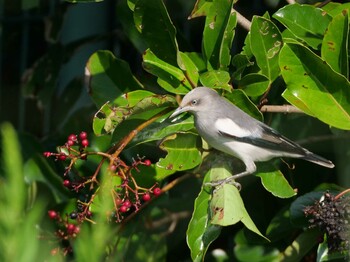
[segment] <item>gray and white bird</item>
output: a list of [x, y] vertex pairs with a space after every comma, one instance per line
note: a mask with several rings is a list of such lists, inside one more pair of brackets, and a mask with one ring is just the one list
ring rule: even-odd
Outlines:
[[254, 173], [256, 170], [255, 162], [266, 161], [276, 157], [287, 157], [303, 159], [328, 168], [333, 168], [334, 164], [330, 161], [309, 151], [287, 138], [278, 133], [278, 132], [265, 124], [253, 118], [224, 98], [212, 89], [205, 87], [197, 87], [185, 95], [179, 107], [173, 113], [169, 118], [172, 118], [184, 112], [188, 112], [194, 115], [194, 124], [200, 136], [212, 147], [240, 159], [247, 166], [245, 171], [222, 180], [207, 183], [212, 186], [216, 186], [227, 183], [232, 183], [239, 186], [239, 184], [234, 181], [238, 178]]

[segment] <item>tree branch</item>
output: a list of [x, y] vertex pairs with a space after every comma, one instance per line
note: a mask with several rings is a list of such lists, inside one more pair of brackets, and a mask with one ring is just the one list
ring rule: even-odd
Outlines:
[[265, 105], [261, 107], [260, 111], [263, 113], [269, 112], [274, 113], [304, 113], [301, 110], [291, 105], [283, 105], [279, 106], [271, 105]]
[[248, 31], [250, 31], [251, 27], [251, 22], [236, 10], [234, 9], [231, 10], [234, 12], [236, 12], [237, 16], [237, 20], [238, 24], [242, 26], [242, 27]]

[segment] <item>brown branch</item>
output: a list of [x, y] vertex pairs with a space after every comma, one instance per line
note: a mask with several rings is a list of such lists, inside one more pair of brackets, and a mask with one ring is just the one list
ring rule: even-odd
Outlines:
[[108, 150], [108, 153], [115, 151], [112, 155], [112, 158], [118, 158], [119, 155], [124, 149], [140, 131], [155, 121], [160, 117], [164, 115], [172, 110], [171, 108], [166, 108], [166, 109], [155, 115], [151, 118], [141, 124], [122, 139], [119, 143]]
[[269, 112], [272, 113], [304, 113], [301, 110], [291, 105], [283, 105], [279, 106], [269, 105], [265, 105], [261, 107], [260, 111], [263, 113]]

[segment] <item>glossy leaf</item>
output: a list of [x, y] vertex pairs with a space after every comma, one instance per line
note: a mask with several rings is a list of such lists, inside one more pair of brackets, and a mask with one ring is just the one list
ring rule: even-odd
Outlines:
[[200, 75], [200, 81], [203, 86], [215, 88], [221, 88], [229, 91], [231, 90], [231, 86], [229, 84], [230, 80], [230, 76], [228, 72], [227, 71], [219, 70], [211, 70], [209, 71], [204, 73]]
[[169, 92], [177, 94], [185, 94], [192, 89], [190, 82], [187, 79], [183, 71], [176, 67], [160, 59], [149, 49], [143, 54], [143, 66], [145, 70], [154, 75], [158, 77], [158, 82], [163, 88]]
[[108, 101], [112, 101], [125, 92], [137, 89], [142, 89], [142, 86], [133, 75], [127, 62], [117, 58], [109, 51], [97, 51], [90, 57], [87, 63], [86, 68], [90, 78], [89, 82], [90, 86], [90, 94], [92, 98], [95, 103], [99, 108]]
[[[203, 261], [206, 252], [209, 246], [219, 235], [221, 231], [222, 227], [215, 225], [211, 224], [210, 219], [209, 203], [211, 198], [211, 193], [203, 187], [195, 201], [194, 206], [194, 210], [190, 221], [188, 227], [186, 235], [187, 237], [187, 243], [191, 251], [191, 257], [193, 261]], [[211, 176], [207, 174], [204, 179], [204, 182], [208, 182], [209, 176]]]
[[338, 15], [344, 11], [342, 10], [349, 10], [350, 8], [350, 3], [344, 3], [342, 4], [334, 2], [329, 2], [328, 4], [321, 8], [324, 10], [330, 15], [333, 17], [337, 16]]
[[96, 135], [100, 135], [105, 132], [108, 133], [113, 132], [118, 125], [132, 116], [138, 115], [144, 113], [144, 112], [148, 113], [148, 117], [152, 117], [152, 110], [165, 108], [171, 106], [175, 106], [176, 102], [173, 96], [165, 95], [155, 95], [150, 92], [141, 90], [137, 90], [124, 94], [118, 98], [117, 98], [115, 102], [120, 104], [114, 105], [116, 104], [107, 103], [101, 107], [97, 114], [95, 114], [93, 121], [93, 129]]
[[349, 73], [348, 50], [349, 26], [348, 16], [348, 12], [344, 11], [338, 15], [333, 18], [328, 27], [322, 43], [321, 54], [322, 58], [331, 66], [333, 70], [347, 77]]
[[350, 83], [345, 77], [335, 72], [321, 59], [308, 49], [300, 45], [294, 44], [286, 44], [281, 51], [279, 62], [283, 78], [287, 85], [287, 89], [282, 96], [295, 106], [303, 110], [306, 108], [306, 113], [311, 114], [326, 123], [335, 127], [342, 129], [350, 129], [350, 104], [346, 101], [350, 101]]
[[287, 5], [276, 12], [273, 17], [283, 24], [296, 36], [304, 41], [310, 46], [315, 49], [319, 49], [321, 47], [322, 39], [330, 21], [332, 20], [331, 16], [326, 13], [321, 9], [314, 7], [310, 5], [304, 5], [295, 4], [291, 5]]
[[255, 57], [258, 65], [260, 67], [262, 74], [267, 76], [272, 83], [276, 79], [280, 72], [278, 64], [279, 53], [283, 45], [281, 33], [279, 31], [277, 27], [274, 23], [267, 19], [262, 17], [254, 16], [252, 22], [250, 35], [251, 39], [250, 43], [251, 45], [251, 50]]
[[260, 172], [257, 174], [261, 179], [264, 188], [275, 196], [281, 198], [289, 198], [296, 195], [296, 193], [285, 178], [282, 173], [278, 170], [277, 171], [267, 172]]
[[177, 57], [178, 47], [176, 39], [176, 30], [171, 20], [164, 4], [162, 0], [140, 0], [136, 2], [134, 10], [134, 17], [135, 25], [142, 34], [143, 39], [146, 41], [150, 49], [158, 58], [174, 66], [178, 65], [177, 64]]
[[205, 56], [207, 60], [207, 65], [208, 69], [223, 69], [227, 68], [231, 61], [231, 57], [230, 52], [234, 35], [236, 25], [237, 21], [236, 12], [232, 12], [233, 0], [225, 1], [218, 0], [214, 0], [210, 8], [206, 18], [205, 26], [203, 34], [203, 50]]
[[178, 64], [179, 66], [183, 71], [190, 83], [193, 87], [197, 86], [197, 85], [199, 78], [199, 71], [196, 65], [192, 60], [186, 53], [180, 52], [179, 53]]
[[199, 165], [202, 161], [201, 154], [197, 147], [197, 140], [198, 136], [193, 134], [175, 134], [168, 137], [163, 140], [160, 146], [161, 149], [167, 152], [166, 158], [160, 158], [156, 165], [156, 179], [160, 180], [178, 171], [182, 171], [186, 170], [191, 169]]
[[265, 93], [269, 86], [270, 81], [269, 80], [265, 75], [255, 73], [251, 73], [244, 76], [239, 82], [239, 88], [243, 89], [244, 92], [249, 96], [259, 96]]

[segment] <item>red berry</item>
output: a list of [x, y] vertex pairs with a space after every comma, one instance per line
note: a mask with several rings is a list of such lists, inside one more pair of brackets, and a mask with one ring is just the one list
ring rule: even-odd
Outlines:
[[84, 147], [86, 147], [90, 144], [89, 143], [88, 139], [85, 139], [81, 141], [81, 145]]
[[153, 193], [155, 196], [159, 196], [162, 192], [160, 188], [158, 187], [157, 187], [153, 189]]
[[144, 160], [143, 164], [147, 166], [150, 166], [151, 165], [151, 161], [149, 159], [145, 159], [147, 160]]
[[109, 167], [110, 171], [115, 172], [117, 168], [117, 166], [116, 165], [112, 165]]
[[77, 136], [74, 134], [72, 134], [68, 136], [68, 141], [73, 141], [73, 142], [77, 141]]
[[45, 152], [44, 151], [43, 156], [48, 158], [49, 157], [53, 154], [50, 152]]
[[68, 146], [73, 146], [75, 142], [72, 140], [68, 140], [67, 143]]
[[149, 193], [145, 193], [142, 197], [143, 200], [147, 202], [148, 201], [152, 198], [151, 197]]
[[63, 153], [62, 153], [58, 155], [58, 159], [62, 161], [65, 161], [67, 157], [67, 155]]
[[86, 139], [87, 137], [87, 133], [83, 131], [79, 134], [79, 138], [82, 140]]
[[64, 179], [63, 184], [65, 187], [69, 187], [70, 185], [70, 181], [69, 180], [65, 180]]
[[129, 201], [131, 200], [125, 200], [122, 205], [128, 208], [130, 208], [132, 205], [133, 204]]
[[52, 219], [56, 219], [58, 216], [57, 212], [53, 210], [49, 210], [48, 213], [49, 218]]
[[119, 209], [120, 212], [124, 213], [128, 211], [128, 207], [124, 206], [123, 204]]
[[72, 234], [75, 233], [76, 229], [76, 225], [72, 224], [69, 224], [66, 226], [68, 234]]

